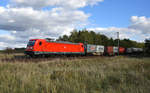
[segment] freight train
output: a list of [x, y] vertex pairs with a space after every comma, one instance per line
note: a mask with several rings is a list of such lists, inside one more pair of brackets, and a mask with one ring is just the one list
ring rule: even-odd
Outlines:
[[129, 48], [119, 47], [119, 48], [115, 46], [111, 46], [95, 45], [79, 43], [75, 43], [60, 41], [54, 41], [50, 39], [32, 39], [28, 42], [25, 52], [25, 54], [30, 56], [43, 55], [107, 55], [111, 56], [116, 55], [119, 53], [120, 54], [127, 54], [138, 53], [142, 53], [143, 51], [143, 49], [141, 48]]

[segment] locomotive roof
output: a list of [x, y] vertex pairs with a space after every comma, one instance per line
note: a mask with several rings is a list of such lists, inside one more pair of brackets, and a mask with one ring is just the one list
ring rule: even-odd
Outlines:
[[72, 44], [81, 44], [79, 43], [74, 43], [66, 41], [51, 41], [45, 40], [48, 42], [52, 42], [59, 43]]
[[34, 40], [46, 40], [48, 42], [52, 42], [59, 43], [72, 44], [82, 44], [80, 43], [74, 43], [66, 41], [56, 41], [52, 39], [30, 39], [31, 41]]
[[38, 40], [40, 39], [31, 39], [28, 41]]

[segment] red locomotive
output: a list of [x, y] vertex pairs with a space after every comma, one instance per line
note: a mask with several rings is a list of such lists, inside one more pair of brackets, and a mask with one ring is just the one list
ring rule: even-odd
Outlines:
[[84, 51], [84, 47], [83, 43], [76, 43], [66, 42], [58, 41], [54, 41], [47, 39], [33, 39], [29, 40], [29, 41], [27, 45], [27, 47], [25, 51], [25, 54], [30, 55], [38, 55], [42, 54], [40, 55], [46, 54], [44, 55], [49, 54], [79, 54], [77, 55], [81, 54], [81, 55], [85, 53]]

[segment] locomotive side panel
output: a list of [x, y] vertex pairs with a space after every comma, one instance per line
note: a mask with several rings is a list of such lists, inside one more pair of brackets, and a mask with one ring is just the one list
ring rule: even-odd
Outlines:
[[44, 48], [44, 52], [46, 53], [59, 54], [84, 54], [84, 47], [82, 43], [74, 44], [61, 43], [53, 42], [47, 42]]
[[85, 53], [84, 49], [84, 45], [81, 43], [70, 43], [66, 42], [68, 43], [63, 42], [65, 43], [55, 42], [48, 42], [44, 39], [32, 39], [30, 40], [29, 41], [29, 42], [25, 51], [25, 54], [30, 55], [36, 55], [51, 54], [83, 54]]

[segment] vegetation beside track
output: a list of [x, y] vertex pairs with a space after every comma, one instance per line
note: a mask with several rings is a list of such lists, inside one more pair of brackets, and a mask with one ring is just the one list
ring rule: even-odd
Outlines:
[[[76, 59], [78, 58], [70, 59], [72, 60], [66, 58], [64, 59], [60, 58], [56, 58], [52, 60], [47, 59], [45, 60], [41, 60], [41, 62], [28, 62], [21, 62], [17, 60], [15, 62], [11, 62], [9, 59], [10, 62], [0, 62], [0, 93], [149, 93], [150, 89], [150, 58], [140, 58], [142, 59], [136, 58], [119, 56], [117, 57], [102, 57], [84, 58]], [[0, 59], [8, 57], [13, 57], [13, 55], [0, 55]]]

